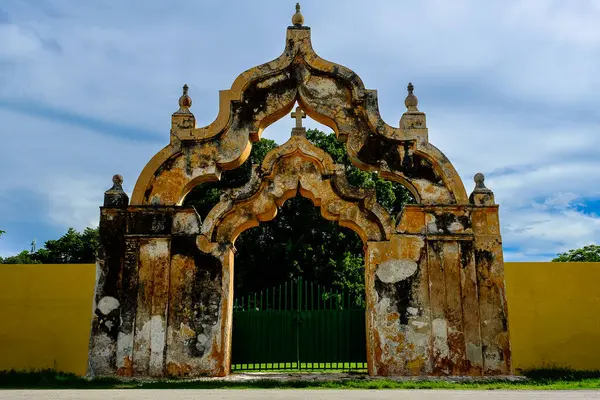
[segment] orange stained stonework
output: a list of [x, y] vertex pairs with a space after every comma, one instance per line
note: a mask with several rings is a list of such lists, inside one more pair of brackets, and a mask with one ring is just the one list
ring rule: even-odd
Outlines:
[[[143, 169], [129, 202], [118, 178], [105, 196], [105, 204], [101, 211], [101, 239], [88, 371], [90, 375], [163, 376], [227, 375], [230, 368], [235, 240], [245, 230], [276, 217], [278, 207], [297, 194], [309, 198], [325, 217], [357, 232], [365, 244], [366, 335], [368, 368], [371, 375], [504, 375], [512, 373], [498, 208], [482, 174], [475, 175], [476, 186], [469, 198], [461, 180], [449, 160], [429, 142], [425, 114], [419, 111], [413, 85], [409, 84], [405, 111], [397, 128], [386, 124], [379, 115], [376, 91], [366, 89], [358, 76], [347, 68], [318, 57], [312, 48], [309, 28], [304, 26], [299, 7], [287, 32], [284, 54], [271, 62], [249, 69], [237, 78], [230, 89], [221, 92], [219, 113], [214, 123], [197, 129], [187, 86], [172, 117], [171, 140]], [[341, 166], [335, 164], [330, 156], [307, 140], [300, 120], [306, 115], [330, 127], [345, 144], [351, 162], [362, 170], [377, 171], [383, 178], [400, 182], [412, 192], [418, 204], [405, 206], [399, 216], [392, 216], [378, 203], [374, 191], [351, 187]], [[239, 168], [266, 127], [291, 112], [297, 102], [296, 125], [289, 140], [269, 153], [260, 166], [254, 166], [250, 180], [244, 186], [224, 192], [219, 202], [202, 222], [194, 210], [181, 205], [188, 192], [199, 183], [218, 180], [222, 171]]]

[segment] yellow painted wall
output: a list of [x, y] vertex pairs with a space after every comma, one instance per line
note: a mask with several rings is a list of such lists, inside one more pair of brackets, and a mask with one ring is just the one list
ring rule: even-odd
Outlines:
[[514, 370], [547, 366], [566, 367], [577, 369], [600, 370], [600, 263], [552, 263], [548, 262], [528, 263], [505, 263], [505, 276], [509, 313], [509, 324]]
[[11, 369], [24, 370], [50, 368], [83, 375], [86, 369], [88, 340], [92, 313], [92, 302], [95, 280], [95, 264], [63, 265], [14, 265], [0, 264], [0, 370], [7, 370]]
[[[50, 368], [85, 375], [95, 276], [95, 264], [74, 265], [0, 265], [0, 370], [14, 369], [23, 370]], [[600, 370], [600, 263], [505, 263], [505, 271], [513, 361], [516, 370], [549, 366]]]

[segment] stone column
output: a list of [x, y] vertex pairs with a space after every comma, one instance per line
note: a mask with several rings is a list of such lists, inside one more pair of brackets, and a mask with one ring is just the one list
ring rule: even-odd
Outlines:
[[122, 262], [125, 256], [125, 238], [128, 198], [122, 187], [123, 178], [116, 174], [113, 178], [113, 186], [105, 192], [104, 205], [101, 210], [99, 226], [100, 244], [97, 257], [96, 270], [96, 281], [93, 305], [93, 313], [90, 336], [88, 363], [88, 376], [115, 374], [116, 368], [117, 339], [120, 326], [120, 311], [122, 291], [121, 272]]
[[229, 353], [232, 309], [230, 298], [232, 294], [232, 279], [233, 253], [229, 246], [215, 247], [206, 253], [199, 249], [196, 240], [199, 231], [200, 221], [193, 209], [182, 209], [177, 211], [174, 217], [171, 250], [171, 261], [166, 364], [167, 376], [223, 376], [229, 373]]
[[474, 251], [478, 282], [478, 287], [483, 355], [483, 375], [506, 375], [512, 373], [511, 356], [508, 323], [508, 310], [505, 291], [504, 270], [502, 247], [502, 240], [500, 234], [498, 207], [494, 202], [494, 196], [491, 190], [485, 187], [483, 174], [475, 174], [476, 187], [470, 197], [470, 201], [473, 205], [472, 216], [472, 224], [475, 237], [475, 247]]
[[420, 235], [393, 235], [389, 242], [367, 242], [365, 289], [367, 301], [366, 311], [367, 325], [367, 345], [369, 374], [378, 376], [411, 375], [428, 374], [431, 370], [431, 361], [429, 355], [431, 329], [429, 309], [426, 247], [424, 237]]

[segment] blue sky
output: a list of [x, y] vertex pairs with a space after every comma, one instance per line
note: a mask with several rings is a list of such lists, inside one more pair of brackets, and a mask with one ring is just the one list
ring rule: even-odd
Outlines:
[[[391, 125], [398, 125], [409, 80], [414, 83], [420, 109], [427, 114], [431, 142], [450, 157], [470, 193], [474, 173], [482, 171], [499, 204], [506, 261], [548, 260], [558, 252], [600, 241], [600, 28], [600, 1], [387, 1], [301, 2], [306, 25], [312, 28], [313, 47], [321, 57], [348, 66], [360, 75], [368, 89], [377, 89], [382, 117]], [[39, 243], [60, 237], [69, 226], [80, 230], [97, 224], [102, 197], [115, 173], [123, 174], [129, 194], [144, 164], [169, 141], [170, 115], [176, 110], [182, 84], [188, 83], [198, 126], [208, 125], [217, 116], [218, 90], [229, 88], [236, 76], [247, 69], [277, 57], [282, 52], [295, 1], [142, 1], [4, 0], [0, 4], [0, 229], [8, 231], [0, 240], [0, 256], [16, 254], [36, 238]], [[285, 118], [268, 128], [264, 136], [282, 143], [288, 136], [294, 120]]]

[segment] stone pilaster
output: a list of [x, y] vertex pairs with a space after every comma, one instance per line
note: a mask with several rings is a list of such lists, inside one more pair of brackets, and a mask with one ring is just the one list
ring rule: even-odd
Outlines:
[[508, 310], [505, 291], [504, 268], [502, 246], [499, 223], [498, 206], [494, 204], [494, 196], [492, 191], [484, 186], [484, 174], [478, 173], [474, 178], [476, 186], [469, 198], [474, 207], [471, 216], [475, 241], [474, 257], [477, 271], [483, 357], [483, 375], [504, 375], [512, 373], [511, 355], [508, 322]]
[[126, 229], [128, 197], [122, 189], [123, 178], [116, 174], [113, 178], [113, 187], [104, 193], [104, 205], [101, 209], [99, 226], [100, 244], [97, 257], [96, 270], [96, 281], [93, 305], [93, 309], [88, 362], [88, 375], [113, 375], [117, 368], [117, 342], [120, 326], [122, 276], [121, 272], [122, 262], [125, 256], [125, 233]]

